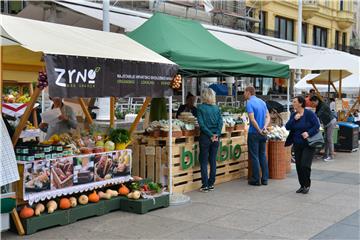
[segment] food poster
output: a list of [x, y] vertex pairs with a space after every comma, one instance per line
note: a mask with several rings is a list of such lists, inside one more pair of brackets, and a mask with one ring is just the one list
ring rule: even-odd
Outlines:
[[114, 166], [113, 157], [113, 153], [111, 152], [112, 153], [100, 154], [96, 154], [95, 157], [95, 181], [100, 181], [107, 180], [112, 178], [112, 174]]
[[117, 151], [113, 153], [113, 161], [114, 165], [113, 167], [112, 176], [113, 178], [123, 176], [130, 175], [131, 171], [132, 156], [131, 151], [125, 150], [121, 151]]
[[73, 186], [73, 178], [74, 174], [73, 161], [73, 157], [65, 157], [67, 158], [62, 158], [51, 161], [51, 189], [59, 189], [68, 187]]
[[74, 171], [73, 180], [74, 185], [84, 184], [87, 183], [94, 182], [94, 162], [95, 156], [93, 155], [86, 155], [84, 156], [74, 157], [73, 160]]
[[38, 161], [34, 161], [30, 163], [24, 165], [24, 175], [25, 193], [30, 192], [38, 192], [50, 190], [50, 161], [44, 160], [40, 160]]

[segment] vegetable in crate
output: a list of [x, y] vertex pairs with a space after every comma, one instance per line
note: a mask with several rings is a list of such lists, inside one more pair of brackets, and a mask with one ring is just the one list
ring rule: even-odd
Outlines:
[[25, 205], [20, 212], [20, 217], [26, 219], [24, 218], [29, 218], [33, 216], [34, 214], [34, 210], [32, 208], [28, 207]]
[[53, 200], [52, 200], [47, 203], [48, 213], [50, 214], [54, 212], [57, 208], [58, 207], [56, 202]]
[[132, 191], [136, 190], [140, 190], [140, 183], [138, 182], [133, 182], [130, 184], [130, 188]]
[[36, 206], [35, 211], [35, 215], [37, 216], [41, 215], [41, 212], [42, 214], [45, 210], [45, 206], [41, 203], [38, 203]]
[[121, 188], [120, 186], [118, 193], [119, 191], [119, 195], [125, 196], [129, 194], [130, 191], [129, 190], [124, 184], [121, 184]]
[[157, 191], [155, 192], [159, 193], [163, 190], [160, 188], [162, 188], [161, 184], [152, 182], [149, 182], [148, 185], [150, 189], [150, 190]]

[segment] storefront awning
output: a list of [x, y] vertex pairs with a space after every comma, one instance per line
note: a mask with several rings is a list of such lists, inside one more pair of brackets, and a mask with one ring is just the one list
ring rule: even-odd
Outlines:
[[276, 77], [285, 78], [289, 78], [289, 69], [288, 65], [275, 63], [264, 59], [253, 56], [235, 49], [222, 42], [210, 33], [198, 22], [180, 18], [160, 13], [156, 14], [134, 31], [128, 34], [128, 36], [165, 57], [173, 61], [179, 65], [181, 70], [189, 73], [189, 75], [214, 76], [218, 75], [253, 76]]
[[68, 97], [94, 97], [117, 96], [161, 96], [173, 94], [168, 84], [177, 71], [177, 65], [171, 61], [165, 58], [124, 35], [44, 22], [1, 15], [1, 27], [11, 39], [23, 47], [34, 52], [40, 52], [45, 54], [44, 58], [49, 82], [49, 92], [51, 96]]

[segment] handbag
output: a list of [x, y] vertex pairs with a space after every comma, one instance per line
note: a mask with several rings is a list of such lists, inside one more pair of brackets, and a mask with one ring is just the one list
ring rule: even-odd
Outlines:
[[311, 147], [323, 147], [323, 146], [325, 142], [322, 134], [319, 130], [319, 132], [312, 136], [307, 138], [308, 144]]

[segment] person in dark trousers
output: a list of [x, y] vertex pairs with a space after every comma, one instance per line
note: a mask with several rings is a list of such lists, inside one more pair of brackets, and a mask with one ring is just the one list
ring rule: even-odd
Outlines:
[[333, 133], [337, 123], [337, 121], [333, 114], [328, 105], [321, 100], [318, 96], [312, 96], [310, 100], [315, 108], [316, 106], [316, 114], [320, 120], [323, 125], [325, 134], [325, 149], [323, 159], [325, 161], [332, 161], [334, 156], [334, 152]]
[[311, 167], [314, 154], [315, 148], [308, 146], [307, 138], [313, 136], [319, 132], [320, 124], [314, 112], [305, 108], [305, 100], [302, 96], [298, 96], [293, 99], [293, 105], [295, 112], [291, 114], [289, 121], [285, 125], [286, 129], [290, 131], [289, 135], [285, 143], [285, 146], [293, 145], [294, 149], [295, 158], [296, 164], [296, 168], [300, 185], [300, 188], [295, 192], [306, 194], [309, 192], [311, 183]]
[[[255, 96], [255, 88], [251, 86], [247, 86], [244, 92], [244, 99], [247, 100], [246, 106], [246, 110], [249, 116], [250, 121], [250, 125], [248, 133], [248, 147], [251, 160], [252, 168], [252, 175], [248, 183], [255, 186], [266, 185], [268, 184], [268, 164], [266, 159], [266, 155], [265, 151], [266, 147], [266, 131], [267, 127], [270, 122], [270, 116], [265, 102]], [[260, 166], [262, 171], [261, 182], [260, 179]]]
[[196, 116], [197, 118], [197, 108], [195, 106], [196, 96], [195, 96], [189, 92], [186, 97], [186, 104], [181, 104], [176, 114], [176, 118], [178, 118], [181, 113], [184, 112], [191, 112], [195, 118]]
[[[206, 192], [214, 190], [214, 186], [216, 174], [216, 160], [219, 144], [219, 140], [221, 136], [221, 132], [223, 125], [223, 121], [220, 109], [216, 104], [215, 92], [211, 88], [207, 88], [202, 91], [202, 104], [198, 105], [197, 113], [198, 115], [198, 121], [200, 128], [200, 134], [199, 141], [200, 151], [199, 155], [201, 171], [202, 185], [200, 189], [201, 192]], [[208, 179], [208, 163], [210, 163], [210, 176]]]

